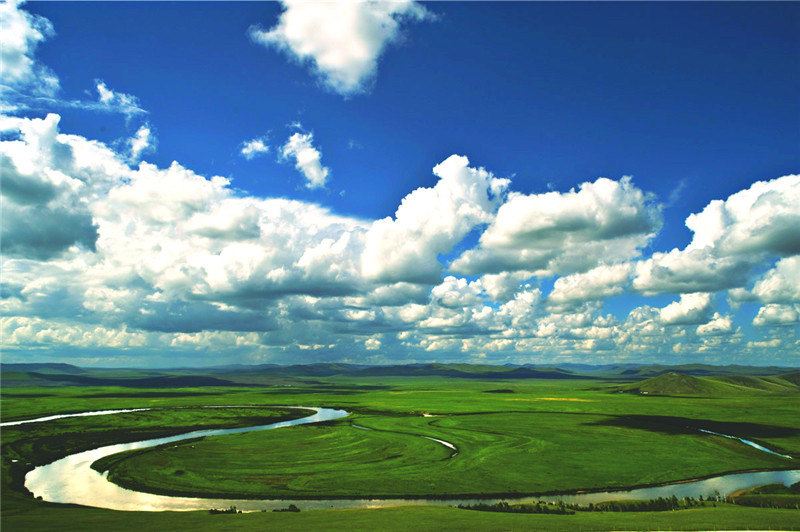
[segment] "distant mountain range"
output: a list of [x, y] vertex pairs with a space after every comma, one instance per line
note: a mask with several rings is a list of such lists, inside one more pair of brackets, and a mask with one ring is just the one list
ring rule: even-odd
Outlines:
[[[720, 366], [697, 364], [675, 366], [626, 364], [607, 365], [563, 364], [555, 366], [533, 365], [487, 365], [432, 363], [375, 366], [337, 363], [323, 363], [303, 365], [229, 365], [206, 368], [145, 369], [123, 368], [84, 368], [64, 363], [0, 363], [0, 375], [4, 386], [50, 386], [54, 385], [156, 387], [266, 385], [285, 379], [319, 378], [339, 376], [354, 377], [440, 377], [487, 380], [526, 379], [596, 379], [618, 381], [635, 381], [667, 375], [679, 375], [685, 379], [711, 376], [727, 378], [729, 383], [735, 383], [735, 378], [754, 378], [779, 375], [790, 382], [792, 378], [799, 379], [798, 373], [784, 367]], [[685, 382], [671, 377], [665, 379], [666, 387], [690, 390], [697, 382]], [[665, 384], [657, 379], [655, 387], [632, 390], [658, 393], [658, 386]]]

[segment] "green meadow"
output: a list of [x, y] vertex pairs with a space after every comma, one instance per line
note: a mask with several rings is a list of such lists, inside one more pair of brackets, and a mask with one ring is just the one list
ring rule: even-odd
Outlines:
[[[67, 529], [245, 528], [496, 529], [693, 529], [800, 528], [800, 511], [718, 503], [669, 512], [579, 512], [574, 515], [506, 514], [427, 506], [366, 510], [312, 510], [295, 513], [260, 513], [212, 516], [206, 512], [119, 512], [35, 501], [22, 485], [25, 471], [71, 453], [110, 444], [188, 432], [195, 429], [258, 425], [300, 415], [284, 407], [302, 405], [341, 408], [351, 413], [348, 417], [327, 423], [189, 440], [161, 447], [113, 455], [93, 465], [122, 486], [153, 493], [222, 498], [325, 498], [503, 496], [649, 485], [736, 471], [797, 468], [795, 461], [761, 452], [730, 439], [699, 433], [699, 428], [743, 436], [788, 455], [800, 456], [800, 393], [788, 380], [767, 378], [765, 387], [722, 380], [665, 377], [666, 383], [647, 383], [650, 394], [613, 379], [469, 379], [438, 376], [319, 376], [311, 378], [285, 378], [274, 384], [263, 381], [247, 386], [211, 386], [163, 389], [114, 386], [19, 386], [2, 390], [2, 421], [89, 410], [146, 407], [154, 410], [105, 416], [69, 418], [2, 429], [2, 527], [7, 530], [48, 529], [54, 522]], [[457, 446], [458, 454], [429, 438], [442, 439]], [[653, 385], [674, 386], [676, 393], [653, 389]], [[238, 408], [209, 409], [210, 405]]]

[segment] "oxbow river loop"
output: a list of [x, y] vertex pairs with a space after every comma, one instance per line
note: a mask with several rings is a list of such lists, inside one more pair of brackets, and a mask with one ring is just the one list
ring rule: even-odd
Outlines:
[[[514, 503], [534, 502], [538, 500], [585, 504], [616, 500], [636, 500], [675, 496], [680, 498], [719, 495], [724, 496], [736, 491], [757, 486], [777, 483], [789, 485], [800, 481], [800, 469], [726, 474], [699, 480], [679, 482], [657, 486], [624, 490], [503, 498], [461, 499], [457, 498], [443, 499], [410, 498], [406, 499], [262, 499], [225, 499], [182, 497], [153, 494], [126, 489], [109, 481], [106, 474], [95, 471], [91, 465], [99, 459], [122, 452], [148, 448], [198, 437], [230, 435], [336, 420], [348, 416], [348, 411], [328, 408], [302, 406], [293, 409], [311, 412], [309, 416], [263, 425], [226, 429], [197, 430], [173, 436], [105, 446], [70, 455], [32, 470], [25, 476], [25, 487], [35, 495], [49, 502], [76, 504], [100, 508], [128, 511], [186, 511], [235, 506], [242, 511], [270, 510], [293, 504], [304, 510], [339, 508], [376, 508], [426, 504], [446, 506], [506, 501]], [[110, 415], [143, 409], [130, 409], [49, 416], [20, 422], [9, 422], [1, 425], [45, 422], [66, 417], [97, 415]], [[438, 443], [450, 447], [449, 441], [434, 439]]]

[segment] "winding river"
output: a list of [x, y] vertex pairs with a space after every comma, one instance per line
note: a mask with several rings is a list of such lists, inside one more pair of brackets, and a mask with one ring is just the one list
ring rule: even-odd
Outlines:
[[[131, 450], [142, 449], [193, 438], [253, 432], [340, 419], [348, 415], [345, 410], [311, 407], [293, 407], [312, 413], [305, 417], [258, 426], [224, 429], [199, 430], [173, 436], [106, 446], [70, 455], [46, 465], [36, 467], [25, 476], [25, 487], [35, 495], [48, 502], [67, 503], [124, 511], [179, 511], [204, 510], [234, 506], [243, 511], [271, 510], [293, 504], [304, 510], [336, 508], [373, 508], [415, 505], [455, 505], [500, 502], [525, 503], [540, 500], [584, 504], [615, 500], [653, 499], [660, 497], [692, 497], [725, 496], [735, 491], [762, 485], [779, 483], [789, 485], [800, 481], [800, 469], [766, 471], [720, 475], [710, 478], [636, 489], [539, 496], [469, 499], [319, 499], [311, 500], [269, 499], [265, 500], [200, 498], [159, 495], [126, 489], [110, 482], [107, 477], [91, 468], [91, 464], [104, 457]], [[101, 411], [51, 416], [29, 420], [3, 423], [0, 426], [18, 425], [64, 418], [97, 415], [107, 415], [148, 409]], [[456, 451], [455, 446], [443, 440], [426, 437]], [[764, 452], [775, 453], [763, 447]]]

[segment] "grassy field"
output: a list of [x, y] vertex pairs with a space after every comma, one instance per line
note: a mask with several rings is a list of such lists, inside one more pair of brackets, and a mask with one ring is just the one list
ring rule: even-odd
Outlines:
[[234, 515], [210, 515], [204, 512], [176, 513], [116, 512], [92, 509], [53, 507], [34, 512], [4, 513], [1, 522], [4, 530], [51, 530], [56, 526], [62, 530], [266, 530], [424, 530], [541, 530], [585, 531], [600, 530], [781, 530], [800, 529], [800, 513], [796, 510], [764, 509], [721, 504], [716, 507], [699, 508], [672, 512], [584, 513], [570, 515], [504, 514], [435, 507], [416, 507], [366, 510], [328, 510], [294, 513], [254, 513]]
[[[197, 442], [112, 457], [108, 465], [114, 482], [152, 492], [233, 497], [344, 497], [530, 493], [649, 484], [738, 470], [793, 467], [792, 462], [754, 450], [731, 440], [697, 433], [696, 427], [745, 436], [788, 454], [800, 456], [800, 393], [782, 388], [757, 391], [724, 387], [724, 393], [701, 397], [613, 393], [620, 383], [591, 380], [492, 380], [387, 376], [379, 377], [324, 377], [283, 381], [280, 386], [147, 389], [84, 386], [7, 388], [0, 398], [3, 421], [57, 413], [98, 409], [152, 407], [154, 411], [74, 419], [2, 429], [2, 526], [9, 530], [34, 530], [62, 523], [75, 528], [217, 528], [236, 527], [417, 529], [468, 528], [627, 529], [800, 528], [800, 511], [726, 505], [669, 512], [582, 513], [572, 516], [544, 515], [512, 515], [433, 507], [368, 510], [306, 511], [296, 514], [209, 515], [202, 512], [180, 513], [115, 512], [34, 502], [20, 485], [26, 469], [73, 452], [110, 443], [185, 432], [195, 428], [254, 425], [293, 414], [275, 405], [327, 406], [348, 409], [352, 416], [330, 424], [209, 438]], [[451, 459], [451, 450], [422, 436], [436, 437], [456, 444], [460, 452]], [[256, 408], [200, 409], [207, 405], [261, 405]]]
[[[584, 413], [534, 413], [514, 412], [434, 417], [372, 415], [355, 417], [356, 428], [346, 421], [324, 426], [301, 426], [283, 430], [208, 438], [124, 457], [111, 467], [110, 478], [117, 484], [150, 492], [193, 496], [278, 497], [358, 497], [367, 494], [384, 497], [500, 494], [505, 495], [648, 484], [702, 476], [713, 472], [754, 468], [786, 468], [787, 460], [745, 448], [740, 443], [727, 439], [684, 434], [668, 434], [604, 424], [607, 416]], [[461, 452], [451, 460], [449, 449], [420, 435], [443, 439], [456, 445]]]
[[769, 508], [788, 508], [800, 510], [800, 482], [790, 486], [785, 486], [781, 484], [763, 486], [750, 489], [736, 495], [732, 498], [736, 503], [742, 505]]

